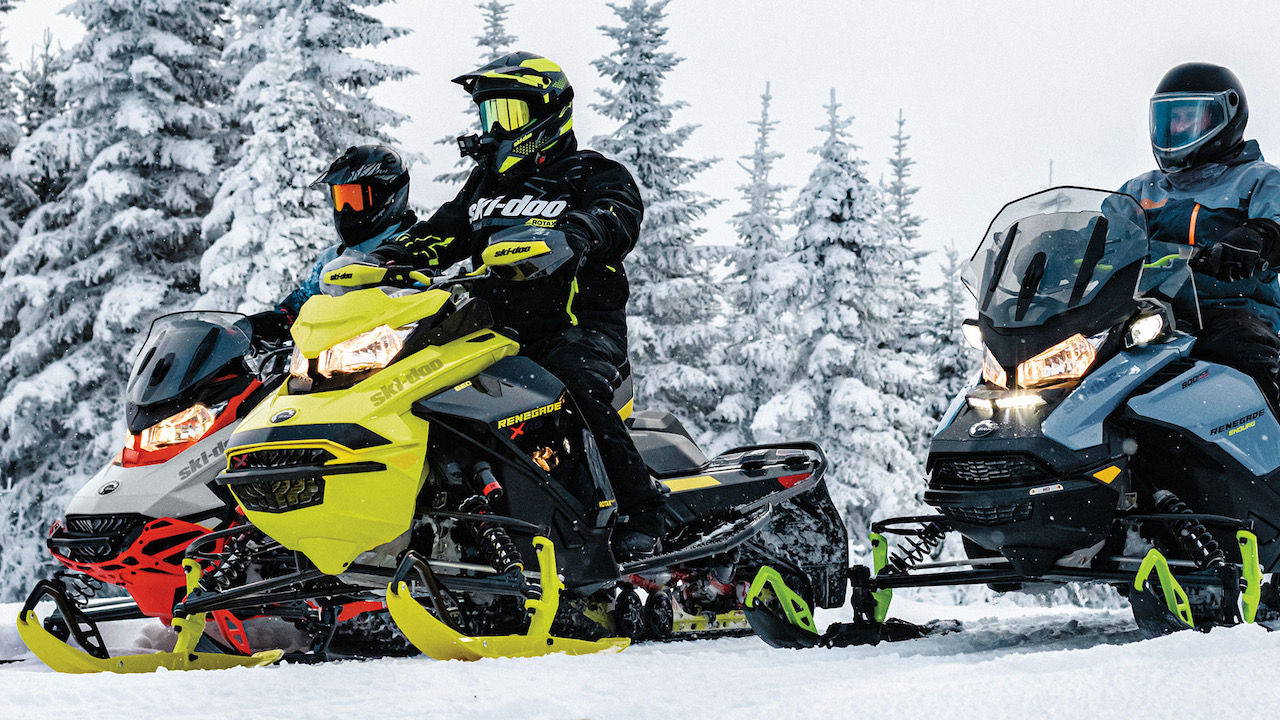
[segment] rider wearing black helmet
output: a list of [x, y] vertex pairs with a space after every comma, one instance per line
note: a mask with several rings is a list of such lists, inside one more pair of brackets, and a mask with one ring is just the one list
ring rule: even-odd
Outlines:
[[256, 336], [270, 340], [283, 340], [304, 301], [319, 292], [321, 271], [326, 264], [347, 250], [370, 253], [385, 241], [401, 233], [416, 222], [416, 215], [408, 208], [409, 174], [398, 154], [385, 145], [362, 145], [350, 147], [332, 163], [327, 171], [313, 182], [312, 186], [325, 185], [333, 208], [334, 224], [339, 236], [339, 243], [323, 252], [302, 284], [271, 310], [250, 317]]
[[620, 555], [634, 557], [656, 553], [663, 528], [660, 512], [663, 500], [612, 401], [627, 366], [626, 304], [629, 292], [622, 259], [635, 245], [644, 210], [638, 188], [626, 167], [593, 151], [578, 149], [573, 131], [572, 88], [560, 67], [545, 57], [517, 51], [453, 80], [471, 94], [479, 112], [483, 133], [458, 139], [462, 153], [478, 162], [455, 199], [374, 253], [390, 263], [442, 269], [469, 257], [476, 265], [489, 242], [520, 240], [524, 233], [552, 231], [573, 249], [575, 260], [548, 277], [523, 282], [495, 277], [475, 285], [472, 293], [488, 302], [498, 322], [518, 335], [523, 351], [563, 382], [592, 430], [626, 522], [613, 538]]
[[1202, 326], [1192, 355], [1234, 367], [1252, 376], [1270, 397], [1280, 401], [1280, 289], [1276, 271], [1280, 266], [1280, 169], [1263, 161], [1257, 141], [1243, 139], [1249, 109], [1241, 83], [1229, 69], [1206, 63], [1187, 63], [1171, 69], [1160, 82], [1150, 102], [1150, 138], [1159, 169], [1130, 180], [1120, 190], [1140, 200], [1152, 240], [1193, 245], [1199, 249], [1192, 262], [1201, 305]]

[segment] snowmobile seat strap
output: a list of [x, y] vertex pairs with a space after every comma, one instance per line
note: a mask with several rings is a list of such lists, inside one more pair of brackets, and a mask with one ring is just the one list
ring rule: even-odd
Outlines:
[[1247, 530], [1238, 530], [1236, 534], [1241, 555], [1242, 575], [1245, 580], [1245, 588], [1241, 595], [1242, 617], [1246, 623], [1254, 623], [1261, 595], [1262, 572], [1259, 559], [1257, 538], [1255, 534]]

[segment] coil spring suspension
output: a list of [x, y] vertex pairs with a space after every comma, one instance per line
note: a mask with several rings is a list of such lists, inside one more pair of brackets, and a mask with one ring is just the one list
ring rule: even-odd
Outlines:
[[922, 524], [918, 532], [914, 532], [909, 535], [904, 535], [904, 542], [892, 553], [888, 555], [886, 569], [890, 569], [894, 573], [905, 573], [928, 557], [941, 544], [948, 529], [943, 524], [935, 522], [927, 522]]
[[[1169, 520], [1165, 522], [1184, 550], [1197, 564], [1200, 569], [1219, 568], [1226, 565], [1226, 557], [1218, 542], [1211, 535], [1204, 524], [1194, 519], [1182, 520]], [[1192, 514], [1192, 510], [1173, 493], [1165, 490], [1157, 490], [1152, 496], [1158, 511], [1168, 514]]]
[[[489, 562], [498, 573], [505, 573], [515, 569], [523, 571], [522, 559], [514, 543], [505, 529], [501, 525], [482, 521], [476, 524], [476, 533], [481, 542], [481, 548]], [[478, 495], [470, 497], [462, 504], [461, 510], [468, 513], [485, 514], [489, 512], [489, 504], [485, 496]]]

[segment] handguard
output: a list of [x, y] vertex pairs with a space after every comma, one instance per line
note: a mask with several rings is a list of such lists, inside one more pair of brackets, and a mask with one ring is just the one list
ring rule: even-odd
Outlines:
[[495, 233], [481, 256], [483, 264], [496, 276], [507, 280], [524, 281], [540, 279], [549, 276], [570, 262], [575, 255], [563, 231], [528, 225], [520, 225]]

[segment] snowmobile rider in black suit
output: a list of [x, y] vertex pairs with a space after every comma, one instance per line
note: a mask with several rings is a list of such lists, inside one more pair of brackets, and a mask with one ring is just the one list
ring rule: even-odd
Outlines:
[[322, 270], [325, 265], [348, 250], [368, 254], [390, 239], [402, 233], [417, 222], [416, 215], [408, 206], [410, 176], [398, 153], [385, 145], [361, 145], [347, 148], [311, 186], [325, 185], [332, 203], [334, 224], [339, 236], [339, 243], [322, 252], [305, 280], [273, 309], [250, 316], [256, 338], [277, 342], [287, 339], [290, 328], [305, 300], [319, 293]]
[[1241, 83], [1229, 69], [1206, 63], [1187, 63], [1173, 68], [1162, 78], [1150, 102], [1150, 138], [1159, 168], [1127, 182], [1120, 190], [1136, 198], [1143, 208], [1151, 240], [1198, 246], [1193, 262], [1203, 324], [1192, 352], [1194, 357], [1234, 367], [1251, 376], [1274, 402], [1280, 403], [1280, 291], [1276, 273], [1280, 263], [1280, 169], [1263, 161], [1257, 142], [1242, 139], [1249, 111]]
[[592, 431], [625, 521], [614, 533], [614, 551], [627, 560], [659, 552], [664, 496], [649, 473], [612, 401], [627, 362], [626, 306], [629, 290], [622, 260], [634, 248], [644, 212], [639, 190], [626, 167], [593, 151], [579, 149], [572, 129], [572, 89], [562, 69], [548, 58], [517, 51], [453, 80], [470, 93], [479, 110], [482, 134], [458, 138], [462, 153], [478, 162], [455, 199], [373, 253], [389, 264], [439, 270], [470, 257], [477, 266], [485, 249], [491, 243], [516, 241], [549, 231], [573, 250], [574, 260], [548, 277], [524, 281], [492, 277], [475, 285], [472, 293], [488, 302], [499, 325], [515, 332], [526, 354], [564, 383]]

